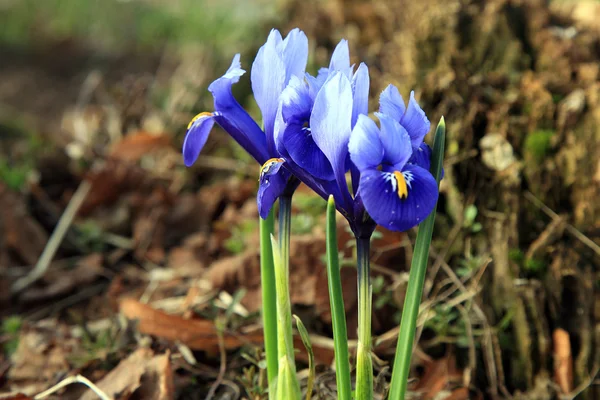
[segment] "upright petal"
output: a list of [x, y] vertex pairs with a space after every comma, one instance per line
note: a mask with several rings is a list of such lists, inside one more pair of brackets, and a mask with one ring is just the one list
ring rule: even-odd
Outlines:
[[400, 165], [399, 169], [408, 161], [412, 154], [412, 150], [411, 139], [405, 129], [398, 122], [388, 115], [377, 113], [377, 117], [380, 119], [381, 129], [380, 139], [384, 150], [384, 164]]
[[[349, 53], [348, 40], [342, 39], [335, 48], [330, 61], [329, 71], [331, 73], [335, 71], [341, 71], [347, 74], [350, 68], [350, 58]], [[348, 79], [351, 77], [347, 75]]]
[[266, 219], [274, 203], [284, 191], [291, 174], [284, 168], [282, 168], [284, 160], [279, 158], [269, 159], [262, 167], [259, 179], [259, 188], [257, 194], [257, 204], [260, 217]]
[[368, 69], [367, 65], [362, 62], [352, 78], [353, 97], [352, 127], [356, 123], [357, 119], [360, 114], [368, 114], [369, 85], [370, 83]]
[[414, 97], [414, 91], [411, 91], [408, 107], [403, 117], [400, 122], [406, 129], [411, 138], [412, 144], [414, 148], [418, 148], [423, 141], [424, 136], [429, 132], [430, 127], [430, 123], [425, 114], [416, 101]]
[[285, 84], [289, 81], [291, 77], [295, 76], [299, 78], [302, 78], [305, 72], [308, 56], [308, 40], [304, 32], [296, 28], [289, 32], [289, 33], [282, 43], [283, 49], [283, 60], [285, 65], [286, 75]]
[[342, 72], [336, 72], [323, 86], [316, 97], [310, 121], [310, 125], [314, 141], [331, 163], [336, 180], [345, 200], [345, 206], [349, 207], [352, 200], [345, 181], [345, 166], [351, 129], [352, 109], [353, 102], [351, 84], [348, 78]]
[[[400, 176], [390, 172], [386, 172], [370, 169], [362, 172], [359, 192], [366, 210], [374, 221], [385, 228], [395, 231], [405, 231], [422, 222], [432, 211], [437, 201], [438, 195], [438, 189], [436, 181], [429, 172], [417, 166], [411, 165], [406, 165]], [[405, 190], [406, 197], [401, 197], [400, 184]]]
[[286, 67], [279, 46], [282, 40], [279, 32], [275, 29], [271, 31], [266, 43], [259, 50], [252, 66], [251, 75], [252, 90], [257, 103], [262, 113], [264, 128], [270, 153], [272, 154], [275, 150], [273, 134], [274, 124], [279, 101], [279, 97], [285, 86], [286, 74]]
[[400, 122], [406, 111], [406, 107], [403, 99], [398, 90], [394, 85], [390, 84], [384, 90], [380, 95], [379, 101], [380, 103], [379, 112], [388, 115], [398, 122]]
[[348, 145], [350, 156], [352, 161], [360, 171], [371, 168], [376, 169], [381, 163], [383, 159], [383, 147], [379, 135], [379, 130], [374, 121], [365, 115], [359, 115], [358, 120], [351, 134]]
[[418, 149], [413, 149], [413, 153], [411, 157], [408, 161], [409, 165], [410, 164], [416, 165], [430, 172], [430, 168], [432, 151], [430, 147], [426, 142], [422, 142]]
[[190, 123], [183, 145], [183, 151], [184, 163], [188, 168], [195, 162], [198, 157], [200, 152], [207, 140], [209, 134], [214, 124], [214, 116], [210, 113], [201, 113]]
[[213, 94], [215, 110], [213, 114], [215, 121], [261, 164], [265, 162], [268, 158], [267, 146], [264, 132], [260, 128], [234, 97], [231, 89], [233, 84], [238, 82], [240, 77], [246, 72], [240, 68], [239, 53], [233, 59], [231, 66], [225, 75], [211, 83], [208, 89]]

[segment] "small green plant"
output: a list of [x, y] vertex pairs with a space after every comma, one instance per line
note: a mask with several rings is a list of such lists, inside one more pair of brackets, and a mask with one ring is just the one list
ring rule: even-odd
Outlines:
[[444, 337], [449, 335], [452, 327], [456, 324], [458, 319], [460, 316], [456, 308], [449, 307], [445, 304], [437, 304], [432, 311], [432, 316], [426, 321], [425, 326], [435, 332], [436, 336]]
[[19, 339], [18, 335], [20, 331], [22, 325], [22, 321], [21, 317], [17, 316], [10, 316], [5, 318], [2, 322], [2, 333], [10, 338], [3, 344], [3, 349], [4, 353], [8, 356], [12, 355], [16, 350], [19, 343]]
[[482, 227], [481, 223], [475, 221], [478, 214], [478, 210], [475, 205], [471, 204], [465, 208], [464, 214], [463, 227], [470, 230], [473, 234], [481, 231]]
[[531, 159], [537, 164], [541, 164], [544, 160], [551, 146], [551, 139], [556, 132], [552, 130], [537, 130], [528, 134], [525, 140], [524, 147], [525, 157]]
[[17, 165], [13, 166], [8, 164], [7, 160], [0, 160], [0, 181], [7, 185], [11, 190], [17, 191], [21, 190], [25, 186], [28, 177], [31, 171], [30, 167], [23, 165]]
[[234, 254], [239, 254], [243, 252], [246, 248], [246, 239], [248, 235], [255, 231], [257, 227], [256, 221], [252, 220], [246, 220], [233, 227], [231, 231], [231, 236], [224, 243], [224, 247], [230, 252]]
[[266, 372], [267, 368], [267, 361], [261, 357], [261, 355], [257, 349], [255, 354], [253, 355], [247, 353], [243, 353], [240, 355], [252, 365], [243, 369], [243, 373], [239, 380], [250, 399], [255, 399], [259, 400], [266, 399], [268, 395], [267, 389], [267, 376]]
[[373, 280], [373, 294], [375, 295], [374, 308], [377, 310], [383, 309], [382, 308], [387, 305], [393, 303], [393, 296], [392, 292], [388, 289], [389, 285], [386, 283], [385, 278], [381, 275], [377, 275]]

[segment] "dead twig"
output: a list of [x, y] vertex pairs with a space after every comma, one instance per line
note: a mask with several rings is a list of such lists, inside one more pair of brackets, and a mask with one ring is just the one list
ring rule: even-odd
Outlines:
[[224, 328], [225, 323], [224, 320], [220, 321], [217, 320], [215, 324], [217, 327], [217, 334], [220, 356], [220, 366], [219, 373], [216, 380], [211, 387], [205, 399], [207, 400], [211, 400], [216, 392], [217, 388], [221, 385], [226, 373], [227, 365], [227, 359], [223, 336]]
[[91, 183], [86, 180], [82, 181], [77, 190], [73, 195], [43, 251], [38, 261], [33, 270], [26, 276], [17, 280], [11, 287], [11, 292], [14, 294], [19, 292], [26, 288], [44, 276], [54, 256], [66, 234], [78, 211], [83, 203], [91, 188]]
[[590, 374], [589, 378], [580, 384], [577, 388], [567, 395], [561, 396], [561, 400], [572, 400], [574, 399], [585, 390], [593, 384], [597, 376], [600, 372], [600, 366], [597, 366], [594, 371]]
[[[600, 246], [572, 225], [567, 223], [564, 229], [592, 250], [600, 257]], [[539, 208], [546, 214], [554, 220], [560, 220], [561, 218], [559, 215], [547, 206], [530, 192], [526, 191], [524, 195], [526, 199], [530, 201]]]
[[34, 400], [40, 400], [45, 398], [49, 396], [63, 388], [71, 384], [75, 383], [79, 383], [83, 384], [89, 388], [102, 400], [115, 400], [106, 394], [92, 382], [83, 376], [81, 375], [75, 375], [67, 378], [50, 388], [45, 391], [34, 396]]

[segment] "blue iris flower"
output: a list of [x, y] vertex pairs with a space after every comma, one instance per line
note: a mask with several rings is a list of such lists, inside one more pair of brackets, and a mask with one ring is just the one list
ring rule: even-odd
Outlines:
[[422, 140], [430, 129], [430, 123], [425, 114], [416, 101], [412, 91], [407, 108], [397, 89], [390, 84], [380, 95], [380, 112], [376, 114], [380, 122], [380, 129], [367, 115], [360, 115], [349, 140], [350, 157], [360, 172], [359, 195], [368, 214], [378, 224], [391, 230], [404, 231], [420, 223], [432, 212], [438, 197], [438, 185], [429, 170], [430, 166], [431, 150]]
[[184, 164], [189, 167], [194, 163], [207, 140], [209, 134], [216, 122], [253, 157], [262, 165], [259, 190], [257, 197], [258, 207], [261, 217], [266, 218], [275, 200], [285, 192], [293, 192], [298, 184], [287, 169], [281, 167], [283, 162], [275, 146], [274, 127], [281, 94], [292, 78], [300, 78], [304, 77], [308, 54], [308, 41], [306, 35], [298, 29], [293, 29], [284, 40], [278, 30], [272, 30], [266, 42], [259, 50], [252, 66], [251, 74], [252, 90], [263, 117], [264, 130], [263, 131], [232, 95], [232, 85], [236, 83], [245, 72], [241, 67], [239, 53], [235, 56], [229, 69], [222, 77], [214, 81], [208, 88], [214, 99], [214, 113], [206, 112], [199, 114], [190, 122], [183, 146]]
[[[377, 224], [396, 231], [404, 231], [422, 222], [433, 209], [438, 197], [437, 183], [429, 171], [431, 150], [423, 141], [431, 125], [412, 94], [407, 108], [395, 86], [390, 86], [381, 94], [379, 115], [381, 129], [367, 116], [369, 83], [367, 67], [363, 64], [353, 73], [349, 63], [343, 62], [326, 70], [322, 69], [316, 78], [292, 79], [282, 95], [280, 108], [276, 122], [276, 146], [292, 173], [326, 199], [332, 193], [339, 211], [347, 218], [356, 237], [369, 237]], [[346, 177], [350, 170], [353, 196], [350, 192]]]
[[350, 169], [354, 188], [358, 186], [358, 170], [350, 160], [347, 148], [350, 133], [360, 114], [366, 114], [368, 110], [369, 78], [367, 66], [362, 62], [355, 71], [351, 65], [347, 40], [342, 40], [333, 53], [329, 68], [322, 68], [316, 77], [306, 74], [304, 79], [293, 77], [281, 96], [279, 109], [275, 124], [275, 141], [278, 152], [285, 161], [286, 168], [325, 199], [332, 193], [335, 197], [337, 209], [350, 221], [351, 229], [370, 235], [375, 225], [372, 221], [365, 223], [354, 223], [362, 218], [364, 211], [359, 200], [355, 202], [348, 189], [345, 174]]
[[[244, 73], [236, 54], [228, 71], [208, 87], [213, 96], [215, 112], [201, 113], [190, 123], [183, 148], [185, 164], [189, 166], [196, 160], [213, 126], [216, 122], [262, 165], [257, 199], [260, 216], [266, 218], [276, 199], [282, 195], [291, 195], [301, 180], [325, 199], [332, 193], [338, 209], [348, 220], [356, 237], [369, 237], [377, 224], [392, 230], [403, 231], [415, 226], [427, 217], [435, 205], [438, 195], [437, 184], [429, 171], [431, 150], [423, 141], [431, 125], [411, 93], [407, 107], [396, 88], [390, 84], [381, 94], [379, 114], [381, 129], [368, 116], [369, 75], [367, 66], [362, 62], [356, 70], [350, 63], [348, 43], [343, 39], [334, 50], [329, 67], [320, 69], [316, 77], [305, 73], [309, 43], [303, 32], [295, 28], [284, 40], [276, 29], [272, 31], [266, 43], [260, 49], [252, 66], [251, 77], [253, 93], [263, 116], [264, 130], [259, 127], [233, 96], [231, 89]], [[352, 194], [345, 178], [350, 171]]]

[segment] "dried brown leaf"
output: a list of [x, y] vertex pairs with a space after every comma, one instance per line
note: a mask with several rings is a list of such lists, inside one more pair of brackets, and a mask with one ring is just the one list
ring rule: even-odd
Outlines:
[[[12, 191], [2, 183], [0, 181], [0, 252], [4, 248], [10, 251], [20, 258], [12, 261], [34, 265], [41, 254], [46, 244], [48, 238], [47, 234], [38, 222], [30, 216], [26, 207], [26, 203], [22, 196]], [[8, 256], [0, 254], [0, 261]]]
[[41, 391], [47, 389], [48, 382], [52, 382], [59, 376], [66, 374], [70, 368], [67, 358], [69, 356], [68, 352], [68, 348], [74, 344], [63, 338], [59, 343], [55, 339], [55, 332], [32, 330], [25, 329], [21, 331], [19, 338], [19, 343], [16, 351], [12, 356], [12, 366], [8, 372], [7, 376], [12, 390], [27, 393], [36, 393]]
[[[168, 353], [155, 356], [152, 350], [145, 348], [139, 348], [127, 358], [123, 360], [99, 382], [96, 384], [100, 390], [112, 398], [116, 398], [125, 400], [129, 398], [135, 393], [140, 395], [140, 398], [152, 400], [169, 400], [173, 399], [173, 390], [172, 375]], [[81, 397], [81, 400], [93, 400], [97, 399], [97, 395], [93, 391], [89, 390]]]
[[170, 147], [171, 137], [163, 134], [157, 135], [142, 131], [139, 131], [126, 136], [119, 142], [113, 145], [109, 154], [110, 158], [133, 163], [138, 161], [144, 156], [150, 153]]
[[429, 361], [425, 363], [425, 371], [423, 376], [413, 390], [423, 392], [423, 399], [434, 399], [442, 390], [447, 389], [451, 383], [461, 382], [462, 378], [462, 371], [458, 370], [456, 366], [456, 361], [453, 354], [449, 354], [443, 358]]
[[0, 394], [0, 400], [33, 400], [33, 398], [21, 393], [12, 394], [14, 393], [9, 393], [7, 394]]
[[[185, 319], [179, 316], [170, 315], [132, 299], [123, 299], [120, 304], [120, 311], [129, 319], [138, 321], [138, 329], [142, 333], [159, 337], [173, 342], [178, 341], [195, 350], [202, 350], [215, 353], [218, 349], [218, 341], [217, 330], [213, 321], [196, 319]], [[262, 334], [238, 335], [230, 333], [225, 333], [223, 342], [226, 349], [235, 349], [248, 342], [257, 344], [262, 342]]]

